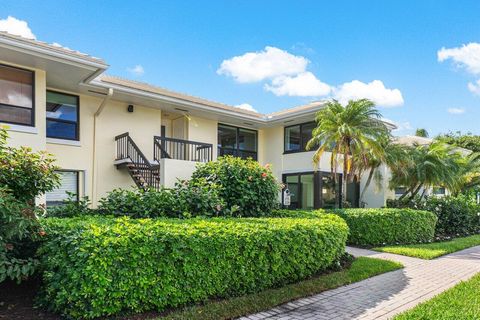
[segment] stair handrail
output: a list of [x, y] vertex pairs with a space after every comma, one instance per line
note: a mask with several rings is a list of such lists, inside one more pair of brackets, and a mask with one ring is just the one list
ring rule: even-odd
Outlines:
[[193, 160], [188, 156], [192, 156], [188, 151], [191, 151], [188, 146], [194, 146], [196, 151], [207, 149], [207, 151], [202, 154], [204, 157], [203, 161], [211, 161], [213, 157], [213, 144], [195, 141], [166, 137], [158, 136], [154, 136], [154, 160], [159, 161], [163, 158], [173, 158], [166, 149], [164, 143], [169, 143], [180, 144], [185, 148], [184, 152], [179, 152], [184, 156], [181, 160]]

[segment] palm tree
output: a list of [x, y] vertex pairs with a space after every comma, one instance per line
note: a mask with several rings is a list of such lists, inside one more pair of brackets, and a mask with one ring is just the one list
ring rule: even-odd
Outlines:
[[428, 138], [429, 136], [428, 131], [426, 129], [422, 128], [417, 128], [415, 132], [415, 136]]
[[317, 126], [312, 132], [312, 138], [307, 144], [307, 151], [316, 148], [313, 158], [313, 162], [316, 169], [325, 151], [331, 151], [330, 161], [331, 171], [335, 180], [337, 175], [337, 169], [341, 163], [343, 167], [342, 184], [342, 203], [344, 203], [346, 198], [347, 182], [352, 181], [357, 172], [357, 164], [362, 161], [366, 163], [370, 157], [374, 156], [382, 159], [384, 152], [381, 142], [384, 137], [388, 135], [388, 130], [384, 123], [380, 120], [381, 116], [380, 112], [376, 109], [373, 102], [367, 99], [361, 99], [354, 101], [349, 101], [345, 107], [336, 100], [329, 101], [317, 114], [316, 117]]

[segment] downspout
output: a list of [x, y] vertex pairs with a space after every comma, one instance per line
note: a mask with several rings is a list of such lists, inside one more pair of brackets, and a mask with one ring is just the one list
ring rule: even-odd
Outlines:
[[93, 124], [93, 147], [92, 170], [92, 205], [96, 207], [97, 197], [97, 163], [96, 154], [97, 154], [96, 150], [97, 146], [96, 143], [97, 137], [96, 139], [97, 125], [97, 117], [100, 115], [113, 94], [113, 88], [108, 88], [107, 94], [101, 103], [94, 115]]

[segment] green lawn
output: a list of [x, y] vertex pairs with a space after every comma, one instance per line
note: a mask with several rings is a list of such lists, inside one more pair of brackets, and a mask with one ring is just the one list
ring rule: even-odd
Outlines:
[[475, 246], [480, 245], [480, 235], [467, 236], [469, 237], [457, 238], [449, 241], [437, 242], [425, 244], [404, 245], [379, 247], [373, 249], [377, 251], [392, 253], [425, 259], [432, 259], [440, 256], [458, 251]]
[[455, 319], [480, 319], [480, 296], [479, 292], [480, 284], [480, 272], [470, 280], [459, 284], [428, 301], [417, 306], [411, 310], [404, 313], [394, 318], [395, 320], [426, 319], [444, 320]]
[[198, 305], [176, 310], [159, 319], [200, 319], [204, 320], [215, 319], [229, 319], [270, 309], [278, 305], [289, 301], [308, 296], [365, 279], [379, 274], [403, 268], [401, 264], [395, 262], [365, 257], [361, 257], [354, 260], [350, 268], [344, 270], [322, 275], [306, 280], [279, 288], [271, 289], [254, 294], [222, 300], [210, 301], [202, 305]]

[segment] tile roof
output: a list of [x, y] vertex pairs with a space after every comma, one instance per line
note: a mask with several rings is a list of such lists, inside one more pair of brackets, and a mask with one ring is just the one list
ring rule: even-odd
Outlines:
[[8, 33], [9, 32], [0, 31], [0, 38], [9, 39], [28, 44], [30, 44], [46, 49], [54, 51], [60, 53], [84, 59], [93, 62], [103, 64], [106, 66], [108, 66], [104, 60], [100, 58], [94, 57], [85, 53], [80, 52], [66, 47], [64, 47], [58, 44], [50, 44], [42, 41], [31, 39], [26, 38]]

